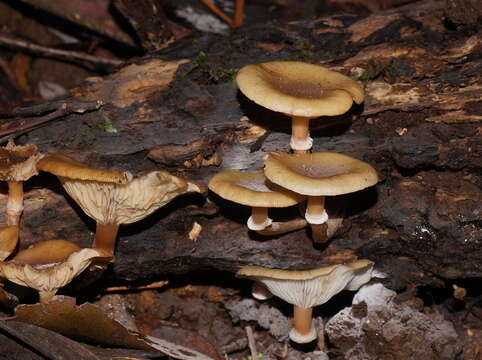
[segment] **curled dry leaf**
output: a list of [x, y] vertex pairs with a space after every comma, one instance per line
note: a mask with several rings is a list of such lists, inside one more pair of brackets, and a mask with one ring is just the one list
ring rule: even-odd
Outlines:
[[[99, 360], [99, 358], [84, 345], [80, 344], [54, 332], [32, 325], [14, 321], [0, 321], [0, 329], [17, 341], [38, 353], [49, 359], [64, 359], [91, 360]], [[4, 349], [2, 342], [2, 351]]]
[[212, 360], [214, 359], [198, 352], [162, 339], [154, 337], [143, 338], [140, 334], [130, 331], [124, 327], [118, 322], [110, 318], [98, 307], [90, 303], [86, 303], [79, 306], [75, 306], [75, 299], [63, 296], [59, 296], [46, 304], [22, 305], [17, 307], [13, 320], [33, 324], [59, 333], [77, 340], [106, 346], [123, 347], [151, 351], [159, 351], [176, 359], [197, 360]]

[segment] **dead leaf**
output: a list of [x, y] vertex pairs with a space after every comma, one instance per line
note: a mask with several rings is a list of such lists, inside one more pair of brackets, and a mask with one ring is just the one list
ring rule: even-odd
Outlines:
[[27, 346], [32, 348], [37, 352], [49, 359], [59, 359], [94, 360], [99, 360], [99, 358], [91, 352], [84, 346], [61, 335], [43, 328], [29, 324], [15, 321], [0, 321], [0, 328], [18, 341]]
[[149, 351], [156, 350], [177, 359], [196, 360], [214, 360], [198, 352], [168, 341], [154, 337], [144, 338], [139, 334], [128, 330], [118, 322], [110, 318], [102, 312], [100, 308], [88, 302], [76, 307], [75, 299], [64, 296], [59, 296], [45, 304], [23, 305], [16, 307], [15, 316], [11, 319], [39, 326], [78, 340], [108, 346], [125, 347]]

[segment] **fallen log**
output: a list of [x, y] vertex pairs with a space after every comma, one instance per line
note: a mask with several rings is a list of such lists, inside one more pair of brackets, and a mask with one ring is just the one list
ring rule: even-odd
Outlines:
[[[156, 54], [139, 59], [105, 78], [92, 78], [73, 91], [71, 101], [101, 101], [102, 107], [90, 111], [68, 114], [61, 120], [49, 123], [22, 136], [21, 142], [37, 143], [42, 151], [60, 152], [90, 164], [140, 172], [163, 169], [206, 185], [213, 174], [224, 169], [255, 170], [262, 168], [265, 153], [275, 150], [289, 151], [289, 122], [287, 118], [261, 108], [241, 95], [232, 80], [236, 70], [249, 63], [273, 60], [300, 60], [322, 64], [363, 81], [366, 91], [366, 102], [342, 116], [313, 122], [314, 151], [337, 151], [367, 161], [377, 169], [382, 180], [376, 188], [332, 199], [331, 203], [346, 206], [346, 220], [335, 236], [326, 245], [313, 245], [308, 232], [303, 230], [268, 238], [250, 233], [244, 225], [249, 213], [248, 209], [222, 200], [213, 195], [180, 197], [142, 222], [120, 228], [115, 262], [111, 276], [118, 281], [137, 281], [207, 268], [233, 272], [247, 264], [281, 268], [307, 268], [330, 262], [340, 262], [359, 257], [374, 260], [380, 270], [388, 274], [392, 286], [400, 288], [409, 284], [438, 283], [440, 278], [452, 279], [482, 276], [481, 214], [481, 104], [482, 32], [460, 33], [445, 28], [441, 1], [411, 4], [367, 16], [343, 15], [290, 24], [266, 24], [238, 29], [229, 36], [203, 35], [181, 40]], [[86, 247], [91, 243], [95, 224], [66, 196], [56, 178], [43, 174], [27, 183], [21, 237], [21, 248], [43, 239], [66, 238]], [[295, 208], [275, 213], [276, 218], [288, 218], [299, 211]], [[188, 236], [196, 222], [201, 229], [194, 241]], [[5, 207], [6, 198], [1, 198], [0, 206]]]

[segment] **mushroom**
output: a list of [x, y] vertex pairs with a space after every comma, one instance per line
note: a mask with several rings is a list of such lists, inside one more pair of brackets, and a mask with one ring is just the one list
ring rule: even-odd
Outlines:
[[203, 190], [199, 185], [172, 175], [165, 171], [154, 171], [140, 177], [132, 179], [131, 173], [108, 170], [91, 169], [80, 163], [68, 158], [58, 157], [54, 159], [44, 158], [39, 164], [39, 168], [52, 173], [58, 176], [68, 194], [72, 197], [85, 213], [96, 221], [96, 234], [92, 247], [101, 249], [113, 254], [118, 230], [120, 224], [127, 224], [139, 221], [166, 204], [178, 195], [191, 192], [202, 192]]
[[86, 248], [82, 249], [76, 245], [64, 240], [50, 240], [37, 243], [26, 249], [19, 252], [12, 260], [5, 262], [0, 262], [0, 276], [8, 280], [17, 284], [35, 289], [39, 292], [40, 302], [47, 302], [53, 298], [58, 290], [60, 288], [71, 282], [74, 278], [87, 268], [93, 261], [110, 262], [113, 258], [110, 254], [99, 249]]
[[19, 230], [18, 226], [8, 226], [6, 227], [0, 228], [0, 261], [6, 259], [15, 249], [17, 245], [18, 241]]
[[358, 104], [362, 103], [364, 99], [364, 93], [362, 88], [357, 82], [342, 74], [318, 65], [294, 61], [276, 61], [244, 66], [237, 74], [236, 81], [241, 92], [252, 101], [270, 110], [283, 113], [292, 118], [292, 135], [290, 144], [294, 152], [305, 153], [312, 148], [312, 140], [309, 134], [309, 120], [322, 116], [331, 116], [340, 115], [346, 112], [351, 108], [353, 101]]
[[7, 225], [15, 226], [19, 224], [19, 220], [23, 210], [23, 186], [22, 182], [37, 174], [36, 162], [43, 156], [37, 150], [37, 146], [33, 144], [25, 146], [19, 146], [15, 145], [11, 137], [5, 147], [0, 148], [0, 180], [8, 182], [8, 197], [6, 211], [6, 219]]
[[289, 154], [277, 151], [269, 153], [265, 165], [264, 173], [270, 181], [294, 192], [308, 196], [305, 217], [306, 221], [311, 225], [315, 242], [322, 242], [326, 240], [326, 229], [321, 233], [319, 225], [325, 224], [328, 219], [328, 215], [324, 207], [325, 197], [355, 192], [374, 185], [378, 182], [378, 177], [374, 167], [364, 162], [346, 155], [330, 152], [322, 152], [311, 154]]
[[[268, 216], [268, 208], [280, 208], [292, 206], [304, 200], [304, 196], [294, 193], [268, 181], [263, 173], [255, 173], [243, 172], [235, 170], [228, 170], [216, 174], [210, 181], [208, 185], [209, 189], [223, 198], [252, 208], [252, 212], [247, 222], [248, 229], [255, 231], [264, 231], [264, 235], [269, 235], [270, 226], [277, 233], [281, 233], [286, 232], [287, 227], [279, 223], [274, 223]], [[298, 226], [305, 227], [306, 223], [303, 222]], [[290, 228], [291, 231], [296, 228]]]
[[294, 307], [293, 327], [289, 335], [291, 340], [298, 343], [309, 343], [317, 338], [317, 333], [312, 321], [312, 310], [314, 306], [323, 304], [335, 295], [343, 290], [356, 290], [370, 280], [373, 264], [370, 260], [359, 260], [351, 263], [330, 265], [308, 270], [288, 270], [270, 269], [257, 266], [245, 266], [237, 272], [236, 277], [247, 278], [262, 283], [274, 295], [295, 306]]

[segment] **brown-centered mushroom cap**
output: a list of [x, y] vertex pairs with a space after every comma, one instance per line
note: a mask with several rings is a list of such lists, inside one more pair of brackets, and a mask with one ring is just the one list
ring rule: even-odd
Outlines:
[[302, 62], [290, 61], [276, 61], [244, 66], [237, 74], [236, 81], [242, 93], [251, 100], [266, 108], [292, 116], [312, 117], [339, 115], [345, 113], [352, 105], [353, 101], [360, 104], [364, 99], [363, 89], [357, 82], [344, 75], [321, 66]]
[[196, 184], [172, 175], [165, 171], [154, 171], [143, 176], [136, 178], [125, 184], [120, 184], [92, 181], [77, 180], [59, 176], [64, 188], [83, 210], [100, 224], [129, 224], [142, 219], [166, 204], [178, 195], [191, 192], [203, 192], [202, 188]]
[[37, 152], [37, 146], [33, 144], [22, 146], [18, 146], [14, 144], [13, 140], [10, 139], [8, 143], [5, 147], [0, 147], [0, 180], [5, 181], [25, 181], [38, 173], [36, 165], [38, 161], [43, 155]]
[[[69, 283], [79, 274], [89, 266], [93, 260], [98, 259], [105, 261], [113, 259], [111, 255], [101, 250], [88, 248], [77, 250], [79, 248], [74, 245], [67, 250], [67, 246], [62, 242], [57, 242], [60, 246], [62, 253], [57, 256], [50, 254], [44, 252], [46, 246], [39, 244], [22, 252], [20, 252], [18, 256], [7, 262], [0, 262], [0, 276], [20, 285], [32, 288], [38, 291], [40, 295], [41, 301], [47, 301], [62, 287]], [[55, 251], [55, 242], [47, 246], [51, 251]], [[51, 264], [49, 258], [55, 260]]]
[[48, 172], [60, 177], [82, 180], [89, 180], [110, 183], [116, 183], [123, 184], [129, 182], [132, 178], [131, 172], [106, 169], [98, 169], [92, 168], [67, 156], [59, 154], [46, 156], [37, 163], [37, 169]]
[[375, 170], [371, 165], [359, 160], [343, 154], [328, 152], [322, 152], [310, 154], [289, 154], [277, 151], [269, 153], [264, 170], [266, 176], [270, 181], [295, 192], [305, 195], [314, 196], [324, 196], [339, 195], [353, 192], [361, 190], [367, 187], [375, 185], [378, 181], [378, 177]]
[[304, 196], [295, 193], [270, 182], [266, 178], [263, 173], [252, 173], [233, 170], [228, 170], [216, 174], [210, 181], [208, 186], [210, 190], [214, 192], [223, 198], [243, 205], [254, 207], [265, 207], [269, 208], [274, 207], [288, 207], [296, 204], [304, 200]]

